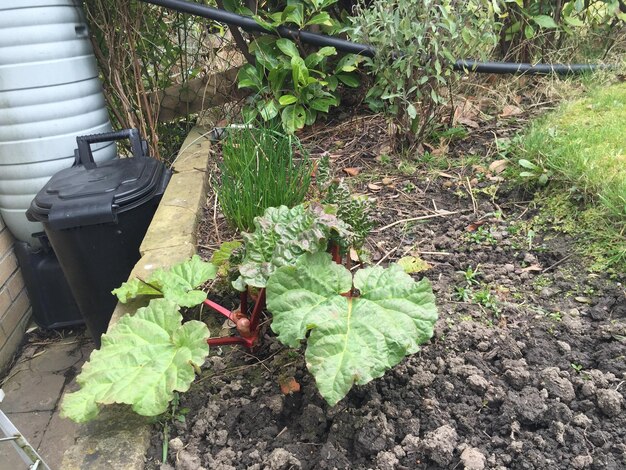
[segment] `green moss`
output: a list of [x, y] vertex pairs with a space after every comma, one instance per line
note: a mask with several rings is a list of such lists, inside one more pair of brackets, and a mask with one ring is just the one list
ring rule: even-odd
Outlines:
[[572, 199], [569, 193], [563, 191], [558, 188], [552, 188], [536, 193], [535, 202], [539, 208], [539, 212], [530, 223], [536, 229], [557, 231], [571, 236], [575, 242], [575, 248], [577, 252], [589, 258], [590, 262], [587, 268], [591, 271], [610, 271], [623, 272], [626, 268], [626, 239], [620, 230], [620, 226], [608, 217], [605, 209], [601, 206], [578, 202]]

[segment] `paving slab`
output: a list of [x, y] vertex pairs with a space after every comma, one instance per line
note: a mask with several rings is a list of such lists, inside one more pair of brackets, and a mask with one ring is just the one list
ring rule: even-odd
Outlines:
[[25, 368], [14, 375], [10, 376], [9, 380], [2, 387], [6, 395], [4, 400], [1, 405], [4, 413], [17, 413], [43, 411], [54, 411], [58, 401], [62, 393], [66, 378], [62, 375], [54, 373], [42, 373], [38, 371]]
[[39, 372], [63, 372], [84, 362], [83, 356], [81, 350], [77, 348], [76, 341], [66, 342], [56, 343], [47, 348], [39, 354], [33, 357], [30, 361], [30, 368]]
[[134, 413], [125, 407], [111, 406], [103, 409], [97, 420], [80, 426], [80, 432], [75, 444], [64, 453], [61, 469], [66, 470], [103, 470], [122, 469], [126, 470], [143, 469], [145, 453], [150, 443], [151, 429], [149, 420]]
[[53, 470], [58, 470], [62, 469], [62, 461], [65, 450], [72, 446], [78, 438], [76, 432], [78, 425], [69, 419], [61, 418], [58, 411], [54, 411], [38, 446], [37, 451], [47, 465]]

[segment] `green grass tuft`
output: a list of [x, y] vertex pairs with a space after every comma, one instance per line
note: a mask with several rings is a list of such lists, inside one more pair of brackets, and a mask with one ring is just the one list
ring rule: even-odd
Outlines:
[[252, 231], [254, 218], [263, 214], [268, 207], [277, 207], [281, 205], [292, 207], [301, 203], [306, 195], [310, 184], [312, 167], [310, 159], [295, 136], [288, 136], [267, 128], [248, 128], [236, 129], [230, 129], [222, 145], [221, 183], [218, 192], [219, 203], [226, 219], [235, 227], [242, 231]]

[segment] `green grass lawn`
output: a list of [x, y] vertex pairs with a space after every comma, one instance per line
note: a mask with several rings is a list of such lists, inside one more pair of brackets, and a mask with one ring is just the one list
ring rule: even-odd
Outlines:
[[[563, 104], [554, 112], [534, 122], [522, 140], [520, 156], [536, 165], [535, 175], [546, 175], [548, 179], [548, 190], [539, 194], [547, 208], [554, 204], [546, 200], [557, 196], [561, 210], [561, 226], [574, 228], [587, 246], [586, 251], [592, 253], [594, 258], [603, 260], [595, 267], [600, 268], [618, 264], [626, 265], [626, 246], [624, 230], [626, 226], [626, 82], [607, 86], [598, 86], [583, 97]], [[568, 200], [567, 206], [563, 207], [564, 199]]]
[[553, 172], [554, 179], [560, 180], [586, 196], [597, 199], [615, 216], [626, 218], [626, 82], [615, 85], [596, 89], [584, 98], [562, 105], [557, 112], [551, 114], [532, 126], [523, 144], [528, 160]]

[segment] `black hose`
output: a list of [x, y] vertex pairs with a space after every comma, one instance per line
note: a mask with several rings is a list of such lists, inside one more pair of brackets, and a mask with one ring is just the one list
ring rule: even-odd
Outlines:
[[[357, 54], [369, 57], [374, 57], [377, 51], [371, 46], [357, 43], [331, 36], [280, 26], [273, 30], [269, 30], [257, 23], [253, 18], [214, 8], [200, 4], [183, 0], [141, 0], [141, 1], [170, 9], [239, 27], [250, 32], [259, 32], [277, 35], [317, 46], [331, 46], [342, 52]], [[562, 75], [588, 73], [600, 69], [608, 68], [606, 66], [589, 64], [538, 64], [499, 62], [479, 62], [471, 60], [458, 60], [453, 65], [453, 69], [469, 72], [503, 74], [527, 74], [540, 75], [557, 74]]]
[[317, 46], [331, 46], [342, 52], [357, 54], [370, 57], [375, 55], [374, 49], [370, 46], [356, 43], [331, 36], [280, 26], [273, 30], [269, 30], [257, 23], [253, 18], [183, 0], [141, 0], [141, 1], [197, 16], [240, 27], [245, 30], [251, 32], [260, 32], [264, 33], [275, 34], [281, 37], [296, 39], [304, 43], [311, 44]]
[[583, 64], [538, 64], [520, 63], [498, 62], [479, 62], [471, 60], [457, 60], [453, 66], [454, 70], [459, 70], [470, 71], [480, 73], [507, 74], [522, 74], [545, 75], [555, 74], [564, 75], [585, 73], [607, 68], [605, 65]]

